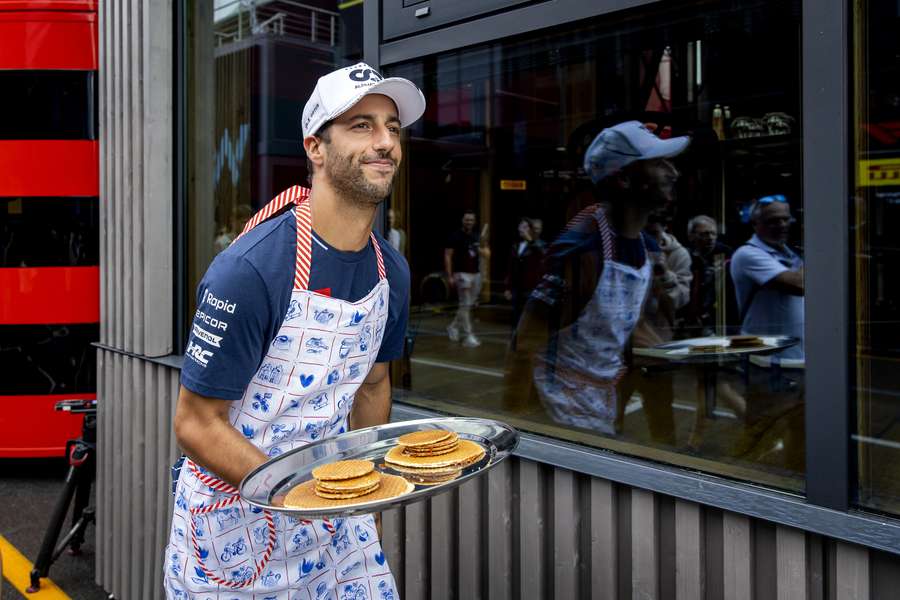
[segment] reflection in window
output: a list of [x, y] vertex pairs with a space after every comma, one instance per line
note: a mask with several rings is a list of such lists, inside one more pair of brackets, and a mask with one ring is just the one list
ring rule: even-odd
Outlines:
[[900, 357], [900, 271], [900, 250], [893, 225], [900, 219], [900, 68], [896, 59], [900, 46], [897, 33], [900, 22], [900, 8], [894, 3], [872, 1], [856, 3], [855, 23], [859, 52], [855, 61], [856, 113], [856, 190], [851, 217], [854, 223], [851, 235], [855, 298], [855, 349], [857, 416], [857, 442], [860, 503], [874, 509], [900, 514], [900, 481], [896, 467], [900, 454], [900, 414], [897, 409], [900, 387], [896, 372], [897, 361]]
[[189, 2], [190, 25], [187, 108], [189, 128], [187, 138], [190, 169], [188, 196], [188, 268], [187, 295], [188, 315], [193, 314], [194, 290], [213, 257], [229, 245], [252, 215], [282, 190], [306, 182], [307, 172], [299, 127], [300, 113], [318, 78], [336, 67], [362, 60], [362, 2], [315, 2], [315, 6], [289, 0], [275, 0], [268, 2], [219, 1], [215, 2]]
[[[399, 181], [392, 199], [391, 229], [403, 232], [412, 275], [409, 357], [398, 380], [405, 400], [452, 413], [496, 416], [527, 430], [792, 489], [802, 489], [804, 462], [803, 282], [800, 99], [799, 11], [791, 3], [738, 1], [727, 10], [697, 10], [695, 2], [634, 11], [547, 32], [423, 58], [384, 69], [417, 82], [429, 101], [425, 117], [409, 128]], [[689, 149], [682, 151], [680, 136], [691, 136]]]

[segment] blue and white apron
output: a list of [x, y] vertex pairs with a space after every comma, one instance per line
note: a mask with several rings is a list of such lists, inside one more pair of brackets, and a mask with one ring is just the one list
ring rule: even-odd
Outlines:
[[594, 214], [601, 235], [604, 259], [602, 272], [593, 295], [575, 322], [559, 331], [535, 358], [534, 379], [535, 387], [545, 408], [552, 418], [559, 423], [606, 433], [614, 433], [617, 408], [616, 385], [626, 370], [623, 353], [627, 342], [638, 322], [651, 280], [652, 270], [650, 256], [644, 244], [645, 260], [640, 270], [616, 261], [614, 247], [615, 239], [602, 209]]
[[[398, 600], [395, 584], [377, 536], [372, 515], [311, 522], [254, 508], [239, 498], [237, 490], [186, 458], [175, 488], [175, 507], [165, 559], [165, 583], [167, 599], [181, 600]], [[287, 314], [265, 357], [241, 400], [232, 402], [229, 411], [231, 424], [269, 457], [346, 431], [355, 393], [376, 361], [388, 315], [389, 286], [378, 241], [371, 235], [380, 281], [363, 299], [352, 303], [308, 291], [312, 252], [312, 225], [307, 189], [295, 186], [279, 195], [247, 224], [245, 233], [288, 204], [293, 204], [297, 222], [297, 248], [294, 284]]]

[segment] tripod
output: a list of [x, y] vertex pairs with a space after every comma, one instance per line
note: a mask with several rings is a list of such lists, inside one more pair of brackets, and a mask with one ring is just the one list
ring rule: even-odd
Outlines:
[[[40, 578], [48, 576], [49, 568], [59, 557], [68, 545], [70, 555], [80, 555], [80, 548], [84, 541], [84, 534], [87, 526], [95, 521], [94, 509], [88, 506], [91, 488], [96, 472], [95, 452], [96, 446], [96, 400], [66, 400], [55, 403], [55, 410], [84, 415], [81, 438], [67, 441], [66, 452], [70, 465], [65, 481], [65, 486], [55, 506], [47, 529], [44, 535], [38, 556], [30, 575], [30, 586], [25, 590], [29, 593], [39, 592], [40, 587]], [[61, 541], [57, 544], [69, 506], [74, 496], [75, 501], [71, 528]]]

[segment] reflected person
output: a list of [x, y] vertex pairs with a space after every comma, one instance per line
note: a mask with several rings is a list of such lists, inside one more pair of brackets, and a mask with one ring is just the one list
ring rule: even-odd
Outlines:
[[516, 327], [529, 294], [536, 286], [542, 273], [542, 266], [546, 250], [546, 244], [535, 236], [533, 220], [523, 217], [519, 222], [517, 230], [519, 238], [510, 249], [504, 296], [506, 300], [511, 302], [513, 311], [512, 320], [512, 327]]
[[584, 209], [574, 217], [548, 250], [546, 273], [528, 301], [519, 327], [517, 351], [511, 354], [507, 385], [507, 404], [519, 405], [535, 395], [551, 418], [558, 423], [604, 433], [615, 433], [618, 408], [616, 385], [626, 371], [626, 347], [643, 310], [652, 282], [652, 265], [662, 259], [656, 242], [643, 232], [650, 215], [672, 203], [679, 173], [669, 159], [683, 152], [690, 143], [687, 136], [662, 141], [636, 120], [606, 128], [595, 137], [584, 155], [584, 168], [594, 184], [592, 190], [599, 202]]
[[717, 320], [717, 313], [725, 307], [718, 307], [717, 281], [723, 278], [726, 265], [732, 254], [732, 249], [718, 240], [718, 223], [708, 215], [696, 215], [688, 221], [687, 231], [692, 263], [691, 268], [693, 275], [690, 300], [684, 311], [684, 322], [688, 337], [698, 337], [712, 335], [716, 332]]
[[481, 292], [482, 281], [480, 267], [482, 259], [488, 260], [489, 252], [483, 241], [486, 226], [480, 234], [476, 227], [477, 219], [474, 211], [468, 210], [463, 215], [460, 228], [452, 233], [447, 242], [444, 254], [445, 270], [449, 285], [457, 290], [458, 308], [453, 320], [447, 328], [449, 339], [454, 342], [461, 341], [464, 347], [473, 348], [481, 345], [473, 330], [471, 314]]

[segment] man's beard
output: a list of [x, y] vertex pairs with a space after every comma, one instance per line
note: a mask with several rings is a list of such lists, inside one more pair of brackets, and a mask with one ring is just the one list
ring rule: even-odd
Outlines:
[[[355, 161], [353, 155], [332, 154], [333, 158], [325, 165], [325, 172], [333, 188], [338, 191], [341, 197], [355, 204], [366, 206], [378, 205], [390, 195], [392, 188], [393, 178], [387, 180], [380, 184], [371, 182], [365, 175], [361, 161]], [[389, 158], [379, 156], [374, 159]]]

